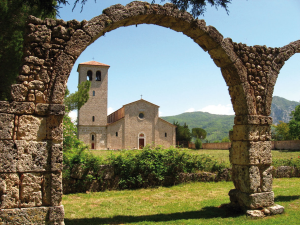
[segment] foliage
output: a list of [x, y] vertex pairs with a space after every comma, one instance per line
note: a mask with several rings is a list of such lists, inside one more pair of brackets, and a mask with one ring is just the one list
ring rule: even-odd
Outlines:
[[179, 123], [177, 122], [173, 122], [174, 125], [177, 126], [176, 129], [176, 142], [189, 142], [191, 140], [192, 136], [192, 135], [189, 129], [187, 124], [185, 122], [183, 126]]
[[230, 142], [229, 137], [224, 137], [221, 142], [222, 143]]
[[[197, 16], [203, 15], [206, 10], [207, 3], [209, 3], [211, 6], [215, 6], [216, 10], [219, 7], [221, 7], [225, 9], [228, 15], [229, 11], [228, 8], [228, 4], [231, 3], [231, 0], [170, 0], [170, 2], [176, 5], [180, 10], [185, 11], [191, 8], [191, 12], [194, 17], [199, 17]], [[164, 2], [166, 0], [161, 0], [161, 2]], [[151, 2], [153, 3], [156, 1], [154, 0]]]
[[202, 143], [200, 139], [198, 137], [195, 142], [195, 148], [197, 149], [201, 149], [202, 147]]
[[91, 86], [91, 82], [90, 81], [86, 81], [81, 83], [78, 85], [78, 91], [74, 92], [76, 93], [69, 94], [69, 90], [67, 88], [65, 95], [64, 103], [67, 107], [69, 111], [76, 110], [78, 110], [88, 101], [89, 97], [89, 91]]
[[[0, 71], [1, 82], [0, 85], [0, 100], [10, 100], [10, 89], [11, 85], [15, 82], [17, 77], [19, 73], [19, 69], [21, 65], [21, 60], [23, 53], [23, 36], [25, 29], [25, 24], [26, 20], [29, 15], [33, 15], [40, 18], [44, 18], [46, 17], [51, 18], [55, 18], [55, 11], [43, 11], [41, 7], [44, 5], [42, 1], [35, 0], [30, 2], [25, 0], [0, 0], [0, 28], [1, 32], [0, 39], [0, 68], [2, 68]], [[54, 8], [56, 4], [55, 1], [50, 1]]]
[[72, 122], [70, 116], [69, 118], [68, 114], [65, 114], [63, 120], [63, 138], [64, 136], [63, 142], [63, 146], [64, 152], [67, 151], [68, 151], [74, 148], [77, 149], [80, 145], [84, 144], [78, 139], [77, 134], [77, 126]]
[[206, 134], [207, 134], [205, 130], [201, 128], [192, 128], [192, 135], [196, 138], [204, 139], [206, 138]]
[[300, 105], [296, 106], [294, 111], [291, 112], [292, 119], [290, 120], [289, 125], [289, 133], [293, 140], [294, 139], [300, 139]]
[[284, 121], [279, 121], [279, 124], [277, 125], [273, 125], [271, 126], [275, 129], [274, 130], [272, 133], [272, 139], [273, 139], [277, 141], [287, 140], [291, 140], [291, 137], [289, 133], [289, 124], [287, 123], [282, 122]]
[[297, 168], [300, 174], [300, 159], [298, 155], [298, 158], [281, 159], [274, 159], [272, 163], [272, 166], [276, 167], [283, 166], [288, 166], [292, 167]]
[[179, 176], [179, 173], [190, 173], [198, 171], [207, 171], [211, 172], [218, 171], [226, 167], [224, 164], [217, 161], [206, 155], [192, 155], [174, 148], [166, 149], [159, 147], [152, 149], [147, 145], [142, 151], [136, 154], [133, 154], [129, 151], [123, 154], [117, 156], [113, 155], [109, 158], [109, 164], [113, 165], [115, 174], [120, 179], [119, 184], [119, 189], [130, 188], [130, 189], [135, 188], [147, 187], [155, 185], [162, 185], [167, 177], [174, 179]]

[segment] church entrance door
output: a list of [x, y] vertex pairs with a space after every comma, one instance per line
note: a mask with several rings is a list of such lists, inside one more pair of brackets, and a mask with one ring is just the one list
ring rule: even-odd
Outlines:
[[143, 149], [144, 145], [144, 138], [139, 138], [139, 149]]

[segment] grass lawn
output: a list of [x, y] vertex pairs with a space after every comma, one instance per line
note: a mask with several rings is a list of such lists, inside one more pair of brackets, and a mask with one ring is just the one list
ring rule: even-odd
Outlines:
[[285, 207], [285, 213], [280, 215], [273, 216], [260, 219], [253, 219], [229, 210], [225, 208], [219, 208], [219, 206], [229, 202], [228, 191], [234, 187], [232, 182], [204, 183], [197, 182], [193, 183], [183, 184], [171, 187], [162, 187], [136, 190], [110, 191], [81, 194], [71, 194], [63, 196], [63, 204], [65, 208], [65, 224], [89, 224], [93, 225], [100, 224], [299, 224], [300, 218], [300, 178], [284, 178], [273, 180], [273, 189], [275, 193], [275, 202]]
[[[214, 157], [217, 160], [221, 162], [225, 162], [228, 166], [230, 166], [229, 159], [229, 151], [227, 150], [206, 150], [204, 149], [198, 150], [182, 149], [182, 151], [186, 151], [191, 154], [207, 154]], [[273, 160], [276, 159], [285, 159], [298, 158], [299, 155], [300, 157], [300, 151], [279, 150], [272, 150], [272, 154]], [[105, 159], [106, 158], [111, 154], [112, 154], [116, 155], [121, 154], [126, 151], [131, 151], [135, 153], [141, 150], [114, 150], [116, 151], [108, 150], [90, 150], [92, 153]]]

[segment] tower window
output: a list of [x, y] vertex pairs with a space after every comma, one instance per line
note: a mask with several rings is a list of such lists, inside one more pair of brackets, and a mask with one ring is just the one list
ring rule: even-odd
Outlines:
[[98, 71], [96, 73], [96, 81], [101, 81], [101, 73], [102, 72]]
[[87, 73], [87, 80], [92, 81], [92, 71], [90, 69]]
[[93, 115], [92, 117], [92, 122], [96, 121], [95, 120], [95, 117]]
[[92, 141], [94, 141], [94, 135], [92, 135]]
[[95, 96], [95, 91], [93, 91], [93, 96]]
[[116, 137], [118, 137], [118, 132], [116, 132]]
[[167, 133], [165, 133], [165, 137], [167, 137]]

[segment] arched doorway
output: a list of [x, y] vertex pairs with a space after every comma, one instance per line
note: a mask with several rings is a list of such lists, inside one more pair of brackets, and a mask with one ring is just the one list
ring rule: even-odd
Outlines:
[[138, 143], [139, 149], [143, 149], [145, 147], [146, 139], [145, 134], [143, 133], [139, 133], [138, 138]]

